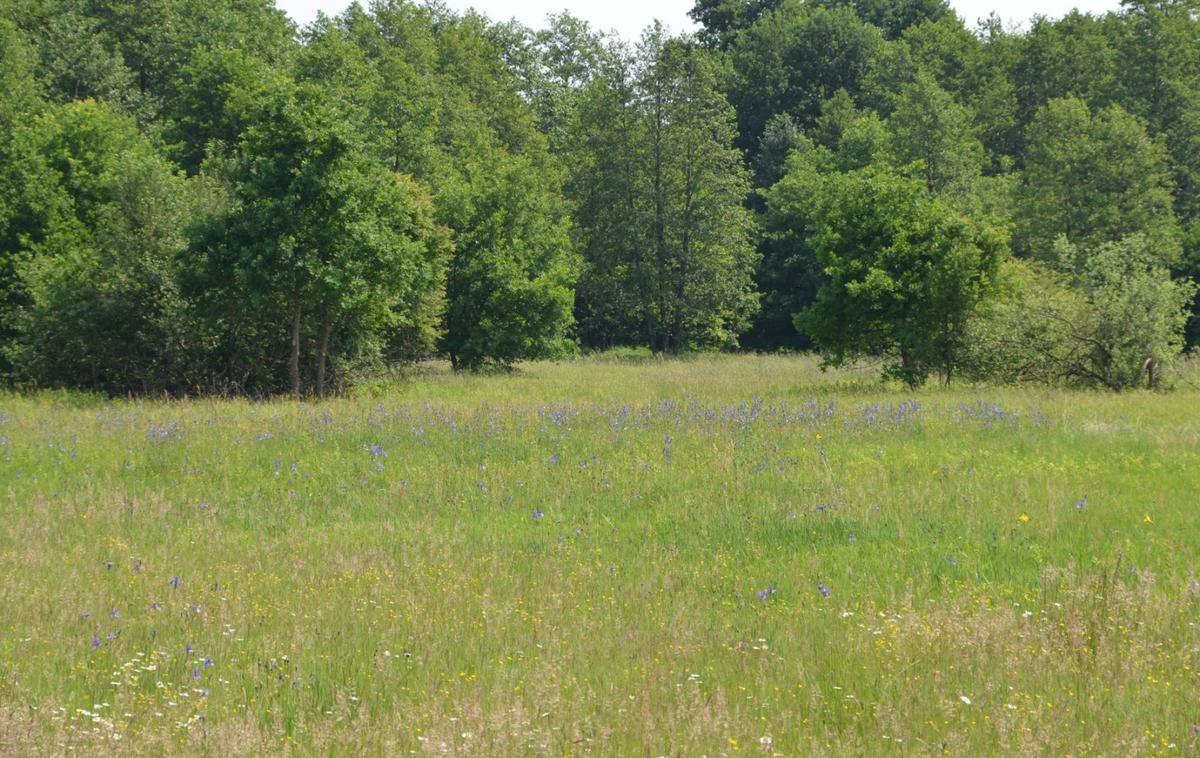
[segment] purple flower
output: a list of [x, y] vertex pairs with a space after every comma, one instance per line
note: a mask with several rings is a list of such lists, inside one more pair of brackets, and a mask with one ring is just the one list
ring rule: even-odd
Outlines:
[[185, 654], [187, 655], [191, 655], [194, 651], [194, 650], [190, 644], [191, 643], [189, 643], [185, 645]]
[[544, 516], [544, 512], [540, 508], [536, 508], [531, 517], [535, 520], [541, 520]]
[[157, 611], [161, 609], [161, 608], [160, 604], [156, 601], [152, 603], [151, 609]]
[[1087, 499], [1086, 494], [1082, 499], [1075, 504], [1075, 510], [1082, 510], [1087, 504]]
[[214, 660], [210, 657], [206, 657], [203, 662], [203, 666], [206, 668], [210, 667], [214, 665]]
[[386, 457], [387, 453], [381, 445], [375, 444], [369, 449], [373, 460], [382, 457]]
[[829, 597], [831, 593], [830, 589], [820, 581], [817, 586], [819, 591], [823, 597]]
[[119, 609], [115, 608], [111, 609], [111, 614], [113, 618], [121, 618], [121, 615]]
[[143, 564], [138, 560], [133, 566], [133, 572], [141, 572], [144, 568]]
[[114, 640], [117, 636], [117, 633], [109, 631], [106, 636], [106, 639], [110, 641]]
[[173, 587], [178, 588], [181, 582], [179, 576], [174, 576], [169, 580], [169, 584]]
[[758, 595], [759, 599], [764, 601], [768, 599], [769, 595], [768, 590], [759, 590]]
[[199, 668], [193, 668], [192, 676], [196, 681], [200, 681], [201, 677], [201, 673]]
[[84, 611], [82, 615], [83, 618], [88, 618], [92, 615], [90, 611]]
[[92, 642], [92, 649], [95, 650], [100, 646], [101, 642], [98, 636], [94, 635]]
[[955, 557], [954, 559], [952, 556], [949, 560], [950, 564], [953, 568], [958, 566], [958, 562]]
[[557, 454], [552, 454], [549, 459], [550, 463], [553, 464], [557, 464], [559, 460], [559, 458]]

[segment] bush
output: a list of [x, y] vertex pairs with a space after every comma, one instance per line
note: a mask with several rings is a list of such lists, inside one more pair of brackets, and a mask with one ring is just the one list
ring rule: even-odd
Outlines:
[[1085, 251], [1060, 240], [1054, 252], [1060, 271], [1038, 263], [1014, 261], [1007, 264], [1002, 276], [1003, 295], [981, 310], [969, 323], [963, 358], [964, 373], [973, 378], [1007, 382], [1036, 381], [1126, 389], [1148, 381], [1144, 364], [1153, 357], [1162, 372], [1178, 357], [1183, 346], [1183, 332], [1196, 286], [1188, 279], [1172, 279], [1145, 236], [1135, 235]]

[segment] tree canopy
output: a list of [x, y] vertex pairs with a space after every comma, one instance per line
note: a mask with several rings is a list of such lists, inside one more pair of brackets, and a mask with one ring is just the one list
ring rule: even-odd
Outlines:
[[[691, 12], [698, 32], [674, 36], [655, 23], [636, 41], [621, 40], [564, 11], [537, 28], [411, 0], [374, 0], [298, 28], [269, 0], [11, 0], [0, 5], [0, 380], [15, 386], [85, 387], [107, 392], [328, 394], [371, 372], [440, 355], [461, 370], [504, 369], [524, 361], [625, 345], [668, 354], [696, 350], [818, 350], [831, 362], [877, 359], [910, 384], [932, 376], [1133, 386], [1138, 356], [1167, 365], [1200, 336], [1193, 279], [1200, 273], [1200, 17], [1193, 0], [1125, 1], [1117, 12], [1033, 18], [1020, 27], [957, 16], [944, 0], [698, 0]], [[1039, 359], [1020, 345], [1044, 346]]]

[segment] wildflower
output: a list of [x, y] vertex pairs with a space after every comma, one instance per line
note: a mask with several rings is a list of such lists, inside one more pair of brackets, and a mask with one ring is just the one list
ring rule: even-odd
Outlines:
[[115, 608], [111, 609], [111, 614], [113, 618], [121, 618], [121, 615], [119, 609]]
[[200, 681], [201, 677], [201, 673], [199, 668], [193, 668], [192, 676], [196, 681]]
[[535, 520], [541, 520], [544, 516], [544, 512], [540, 508], [536, 508], [531, 517]]
[[857, 541], [857, 539], [856, 535], [852, 534], [851, 533], [848, 537], [848, 542], [853, 543]]
[[960, 695], [960, 699], [963, 703], [967, 705], [971, 705], [971, 701], [970, 698], [964, 695]]
[[1085, 495], [1082, 499], [1075, 504], [1075, 510], [1082, 510], [1087, 504], [1087, 496]]
[[830, 589], [820, 581], [817, 586], [819, 591], [823, 597], [829, 597], [831, 593]]
[[161, 608], [160, 604], [156, 601], [151, 604], [151, 609], [157, 611], [161, 609]]
[[764, 589], [759, 591], [758, 594], [759, 599], [764, 601], [768, 599], [769, 595], [768, 591]]
[[210, 657], [206, 657], [203, 662], [204, 667], [206, 668], [210, 667], [214, 665], [213, 659]]
[[185, 653], [186, 655], [190, 655], [194, 652], [194, 648], [188, 643], [189, 644], [185, 644]]
[[81, 614], [83, 618], [88, 618], [92, 615], [90, 611], [85, 611]]
[[1143, 522], [1146, 524], [1152, 524], [1153, 522], [1151, 517], [1148, 513], [1144, 517]]
[[92, 649], [95, 650], [100, 646], [101, 642], [98, 636], [94, 634], [92, 642]]
[[1026, 523], [1030, 521], [1030, 517], [1025, 513], [1021, 513], [1016, 519], [1022, 523]]
[[949, 562], [952, 567], [956, 567], [958, 566], [958, 562], [956, 558], [950, 557]]
[[169, 584], [173, 587], [178, 588], [181, 582], [179, 576], [174, 576], [169, 580]]
[[108, 570], [112, 570], [115, 564], [111, 561], [107, 561], [106, 560], [105, 565]]

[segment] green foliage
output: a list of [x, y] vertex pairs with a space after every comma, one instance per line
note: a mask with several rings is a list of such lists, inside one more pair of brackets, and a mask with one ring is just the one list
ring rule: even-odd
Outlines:
[[198, 257], [192, 264], [189, 287], [200, 298], [211, 341], [223, 364], [222, 375], [235, 386], [256, 391], [276, 391], [286, 386], [297, 396], [308, 386], [323, 395], [328, 387], [328, 364], [382, 349], [381, 338], [397, 321], [412, 323], [418, 314], [428, 313], [426, 295], [440, 279], [446, 248], [433, 224], [430, 203], [420, 185], [369, 160], [361, 139], [323, 90], [285, 83], [273, 92], [261, 93], [238, 144], [236, 154], [216, 165], [219, 175], [231, 185], [234, 203], [198, 235]]
[[1029, 127], [1024, 179], [1018, 194], [1016, 249], [1023, 254], [1047, 258], [1060, 235], [1080, 245], [1093, 246], [1139, 232], [1151, 238], [1167, 264], [1177, 255], [1177, 226], [1172, 208], [1171, 185], [1166, 152], [1161, 143], [1148, 136], [1141, 122], [1116, 105], [1093, 114], [1082, 100], [1071, 98], [1052, 101], [1040, 110]]
[[968, 321], [960, 356], [962, 374], [971, 379], [1005, 383], [1036, 382], [1061, 385], [1079, 380], [1080, 368], [1088, 364], [1090, 349], [1085, 337], [1096, 320], [1085, 293], [1075, 288], [1070, 276], [1037, 261], [1009, 259], [998, 274], [998, 296], [985, 302]]
[[748, 173], [734, 148], [733, 112], [716, 89], [716, 73], [710, 54], [686, 40], [667, 40], [659, 27], [645, 34], [637, 58], [615, 65], [606, 80], [589, 87], [580, 119], [585, 134], [570, 187], [580, 209], [577, 215], [585, 264], [577, 306], [585, 346], [647, 343], [656, 351], [676, 352], [695, 347], [733, 347], [758, 303], [751, 281], [755, 255], [749, 242], [750, 218], [742, 203], [749, 190]]
[[976, 224], [956, 214], [939, 201], [930, 198], [920, 182], [874, 167], [851, 173], [828, 175], [819, 184], [808, 241], [826, 277], [810, 306], [796, 315], [797, 329], [811, 336], [834, 366], [864, 355], [881, 355], [888, 361], [887, 372], [913, 386], [922, 383], [933, 370], [940, 370], [948, 381], [957, 365], [966, 321], [994, 288], [996, 274], [1006, 252], [1004, 234], [994, 228]]
[[113, 393], [173, 390], [181, 388], [192, 357], [185, 308], [175, 281], [175, 259], [185, 248], [183, 229], [193, 216], [198, 188], [189, 186], [138, 132], [132, 120], [103, 105], [86, 101], [55, 108], [29, 125], [21, 138], [30, 169], [35, 170], [40, 197], [27, 200], [33, 206], [42, 203], [43, 212], [26, 218], [31, 224], [20, 237], [27, 246], [20, 268], [22, 299], [13, 317], [18, 331], [8, 352], [22, 378], [42, 386], [73, 386], [81, 384]]
[[966, 372], [973, 377], [1010, 382], [1033, 381], [1103, 387], [1118, 390], [1150, 385], [1177, 360], [1183, 345], [1184, 330], [1197, 289], [1191, 280], [1173, 279], [1161, 263], [1162, 255], [1146, 236], [1136, 235], [1083, 251], [1060, 239], [1060, 259], [1077, 262], [1077, 274], [1062, 273], [1035, 262], [1010, 262], [1004, 278], [1003, 295], [990, 304], [969, 324], [964, 361]]
[[[87, 385], [109, 391], [323, 391], [344, 387], [354, 374], [441, 353], [472, 369], [569, 351], [576, 336], [585, 348], [648, 345], [655, 351], [800, 348], [811, 344], [793, 322], [832, 281], [817, 244], [828, 193], [872, 175], [885, 185], [916, 179], [923, 194], [894, 215], [922, 220], [854, 241], [865, 261], [950, 229], [923, 216], [964, 214], [954, 251], [1013, 227], [1015, 252], [1057, 271], [1045, 290], [1018, 266], [1006, 303], [974, 323], [994, 339], [1004, 306], [1036, 312], [1028, 298], [1086, 303], [1066, 320], [1095, 338], [1105, 308], [1170, 312], [1162, 270], [1182, 279], [1198, 276], [1200, 214], [1200, 15], [1193, 0], [1123, 3], [1119, 12], [1035, 18], [1027, 27], [1005, 28], [995, 15], [972, 30], [941, 0], [697, 0], [698, 35], [669, 38], [655, 26], [635, 48], [566, 13], [549, 16], [540, 30], [411, 0], [377, 0], [297, 29], [271, 0], [9, 0], [0, 4], [0, 376], [14, 382]], [[1101, 291], [1092, 257], [1125, 259], [1144, 294], [1124, 306]], [[880, 265], [906, 294], [895, 299], [922, 316], [947, 306], [933, 284]], [[1054, 379], [1124, 386], [1129, 368], [1098, 369], [1090, 357], [1074, 361], [1102, 378], [1059, 370]], [[961, 329], [930, 319], [924, 342], [961, 349]], [[1051, 375], [1018, 354], [1011, 372], [988, 368], [998, 379]], [[863, 325], [883, 308], [879, 291], [849, 306]], [[94, 324], [133, 323], [136, 337], [118, 343]], [[1112, 352], [1174, 351], [1174, 337], [1165, 337]], [[909, 381], [954, 363], [921, 355]], [[1162, 316], [1141, 331], [1174, 335]], [[1053, 326], [1010, 322], [1014, 335]], [[888, 354], [891, 348], [866, 340], [863, 351]], [[906, 346], [922, 328], [902, 327]]]
[[730, 79], [727, 86], [728, 98], [736, 110], [740, 146], [748, 149], [757, 144], [767, 123], [775, 113], [788, 113], [802, 127], [809, 127], [821, 112], [822, 104], [839, 90], [845, 90], [852, 99], [858, 96], [873, 65], [884, 49], [884, 41], [879, 28], [863, 23], [851, 8], [812, 8], [795, 0], [789, 0], [740, 34], [729, 51]]
[[761, 349], [811, 347], [810, 340], [795, 329], [794, 316], [812, 303], [824, 277], [822, 268], [809, 243], [818, 206], [814, 201], [822, 192], [825, 175], [834, 168], [834, 156], [823, 147], [802, 138], [785, 163], [780, 180], [762, 194], [766, 207], [760, 221], [763, 255], [755, 279], [762, 294], [762, 311], [745, 339], [748, 346]]
[[887, 121], [891, 139], [891, 152], [901, 164], [914, 164], [915, 173], [923, 179], [930, 191], [957, 206], [968, 202], [975, 191], [984, 164], [984, 147], [974, 136], [973, 115], [970, 110], [960, 105], [930, 77], [921, 74], [913, 83], [904, 86], [897, 97], [895, 108]]
[[1078, 369], [1083, 378], [1112, 389], [1125, 389], [1146, 381], [1144, 363], [1151, 357], [1165, 366], [1178, 357], [1183, 345], [1183, 336], [1188, 317], [1187, 309], [1196, 295], [1196, 285], [1189, 280], [1173, 280], [1163, 262], [1165, 256], [1152, 237], [1134, 235], [1117, 241], [1100, 244], [1095, 250], [1075, 253], [1082, 262], [1077, 279], [1094, 310], [1096, 323], [1086, 338], [1091, 349], [1088, 362]]
[[447, 312], [442, 346], [456, 368], [475, 370], [489, 366], [506, 367], [515, 361], [560, 356], [569, 350], [567, 334], [573, 323], [572, 304], [577, 265], [571, 252], [567, 218], [563, 204], [536, 169], [527, 162], [515, 161], [481, 168], [469, 181], [446, 191], [439, 199], [442, 217], [459, 230], [446, 282]]

